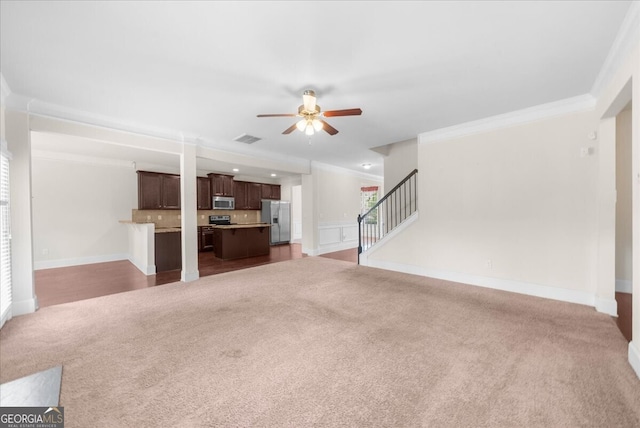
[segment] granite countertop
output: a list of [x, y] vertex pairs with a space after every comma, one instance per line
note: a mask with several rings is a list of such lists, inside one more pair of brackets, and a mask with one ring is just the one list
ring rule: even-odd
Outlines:
[[[252, 228], [256, 228], [271, 227], [270, 223], [246, 223], [226, 225], [200, 224], [196, 226], [200, 227], [207, 226], [220, 229], [233, 229]], [[162, 226], [160, 227], [156, 226], [155, 229], [155, 233], [160, 233], [181, 232], [181, 227], [179, 226], [170, 227]], [[120, 220], [119, 223], [124, 224], [155, 224], [152, 222], [138, 222], [130, 220]]]
[[181, 232], [181, 227], [158, 227], [155, 229], [155, 233], [160, 233], [177, 232]]
[[271, 224], [267, 223], [245, 223], [247, 224], [243, 224], [221, 225], [208, 225], [215, 228], [222, 229], [233, 229], [250, 228], [254, 228], [271, 227]]

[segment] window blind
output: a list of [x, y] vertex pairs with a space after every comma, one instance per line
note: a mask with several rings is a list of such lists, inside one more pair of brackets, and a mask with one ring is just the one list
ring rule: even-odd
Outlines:
[[11, 316], [12, 294], [11, 255], [10, 214], [10, 198], [9, 177], [10, 155], [5, 149], [6, 144], [3, 140], [0, 152], [0, 328]]

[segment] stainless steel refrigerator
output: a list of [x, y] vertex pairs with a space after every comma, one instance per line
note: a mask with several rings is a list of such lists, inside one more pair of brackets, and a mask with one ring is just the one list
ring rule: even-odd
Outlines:
[[261, 220], [262, 222], [271, 224], [270, 231], [270, 241], [271, 245], [289, 243], [291, 238], [291, 225], [290, 202], [286, 201], [266, 200], [262, 200], [262, 205]]

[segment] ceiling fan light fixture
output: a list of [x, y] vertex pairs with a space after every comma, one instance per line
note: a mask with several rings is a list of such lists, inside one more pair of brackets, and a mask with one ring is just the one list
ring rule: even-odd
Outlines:
[[323, 124], [320, 120], [316, 119], [313, 119], [311, 122], [315, 131], [318, 132], [322, 130], [323, 128]]
[[305, 130], [305, 134], [309, 136], [311, 136], [315, 133], [314, 128], [311, 121], [308, 121]]
[[296, 123], [296, 126], [299, 131], [304, 132], [305, 129], [307, 125], [307, 122], [304, 118]]

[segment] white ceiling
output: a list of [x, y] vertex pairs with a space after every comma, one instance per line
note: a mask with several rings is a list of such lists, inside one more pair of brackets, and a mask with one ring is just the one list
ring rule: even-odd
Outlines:
[[[205, 145], [267, 156], [309, 159], [360, 171], [363, 163], [375, 164], [370, 173], [382, 175], [382, 155], [369, 149], [417, 137], [419, 133], [589, 93], [629, 7], [629, 1], [415, 2], [390, 1], [292, 2], [91, 2], [16, 2], [3, 0], [0, 4], [1, 72], [13, 94], [62, 107], [67, 111], [81, 111], [145, 129], [160, 129], [183, 134]], [[328, 122], [340, 131], [338, 135], [316, 134], [310, 140], [298, 131], [286, 136], [280, 133], [296, 121], [292, 118], [256, 118], [257, 113], [296, 113], [303, 89], [315, 89], [322, 110], [362, 107], [362, 116], [329, 118]], [[264, 139], [250, 146], [231, 141], [244, 132]]]

